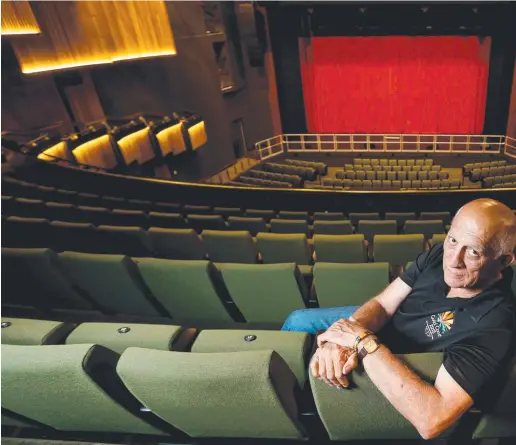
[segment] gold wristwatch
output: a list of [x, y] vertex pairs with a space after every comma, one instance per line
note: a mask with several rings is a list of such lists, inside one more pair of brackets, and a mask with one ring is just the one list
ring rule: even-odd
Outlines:
[[358, 352], [358, 356], [361, 361], [365, 356], [374, 352], [379, 348], [380, 344], [377, 338], [373, 336], [369, 337], [371, 338], [366, 338], [362, 346]]

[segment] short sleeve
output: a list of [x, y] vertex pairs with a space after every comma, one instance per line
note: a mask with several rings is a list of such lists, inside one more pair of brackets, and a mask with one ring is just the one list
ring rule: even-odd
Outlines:
[[493, 382], [493, 377], [505, 363], [511, 348], [513, 340], [513, 330], [508, 326], [506, 327], [494, 328], [479, 331], [473, 335], [462, 341], [455, 343], [444, 350], [444, 357], [443, 364], [446, 370], [452, 377], [473, 399], [487, 383]]
[[424, 270], [432, 259], [436, 257], [440, 253], [442, 253], [442, 244], [436, 244], [431, 249], [420, 254], [416, 259], [400, 276], [401, 280], [405, 282], [409, 286], [413, 288], [419, 276]]

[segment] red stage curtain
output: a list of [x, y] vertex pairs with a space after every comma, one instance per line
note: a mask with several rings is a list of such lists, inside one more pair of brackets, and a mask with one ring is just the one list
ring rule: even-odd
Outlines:
[[300, 41], [302, 81], [308, 128], [312, 133], [437, 133], [444, 134], [481, 133], [483, 128], [488, 74], [490, 40], [486, 39], [481, 43], [477, 37], [403, 37], [313, 37], [306, 45], [304, 39]]

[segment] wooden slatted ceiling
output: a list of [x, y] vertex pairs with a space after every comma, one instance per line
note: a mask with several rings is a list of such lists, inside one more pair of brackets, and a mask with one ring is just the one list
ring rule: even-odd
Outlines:
[[75, 68], [92, 65], [107, 64], [123, 60], [175, 55], [176, 48], [166, 8], [163, 1], [80, 1], [70, 2], [50, 1], [33, 3], [33, 10], [41, 29], [41, 34], [30, 39], [13, 39], [13, 46], [23, 72], [27, 74], [55, 70]]
[[24, 0], [15, 1], [3, 0], [1, 3], [1, 35], [13, 35], [36, 34], [40, 34], [40, 29], [32, 10], [28, 1]]

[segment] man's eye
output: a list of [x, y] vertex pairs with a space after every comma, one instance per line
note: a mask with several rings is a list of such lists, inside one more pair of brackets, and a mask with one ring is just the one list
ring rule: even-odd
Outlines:
[[475, 257], [478, 257], [480, 255], [478, 251], [472, 249], [471, 251], [470, 249], [470, 254]]
[[456, 239], [450, 236], [448, 238], [450, 244], [454, 245], [457, 242]]

